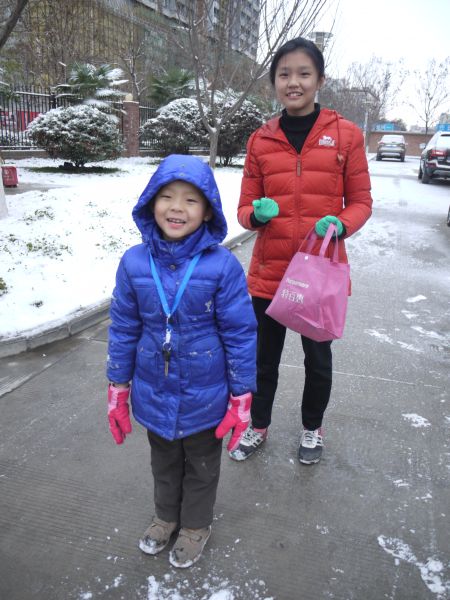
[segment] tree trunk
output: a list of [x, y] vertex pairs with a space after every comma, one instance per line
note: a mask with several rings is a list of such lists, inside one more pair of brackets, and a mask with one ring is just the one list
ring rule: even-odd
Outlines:
[[219, 129], [215, 129], [212, 133], [209, 134], [210, 146], [210, 151], [209, 166], [214, 170], [216, 163], [219, 135]]
[[17, 0], [15, 6], [12, 8], [11, 13], [0, 32], [0, 49], [2, 49], [8, 39], [16, 24], [27, 4], [29, 0]]
[[6, 202], [5, 194], [4, 189], [3, 182], [1, 182], [0, 189], [0, 219], [6, 218], [8, 216], [8, 212]]

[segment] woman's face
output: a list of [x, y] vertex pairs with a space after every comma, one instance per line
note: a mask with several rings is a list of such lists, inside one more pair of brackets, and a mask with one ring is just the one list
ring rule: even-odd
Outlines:
[[286, 108], [288, 114], [292, 116], [304, 116], [314, 111], [314, 102], [316, 93], [320, 88], [324, 81], [324, 76], [320, 77], [313, 61], [307, 53], [299, 49], [285, 55], [280, 59], [275, 72], [275, 91], [277, 100]]

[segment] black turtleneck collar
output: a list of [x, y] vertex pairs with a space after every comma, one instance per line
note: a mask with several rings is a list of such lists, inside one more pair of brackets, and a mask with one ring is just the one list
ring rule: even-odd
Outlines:
[[320, 105], [315, 103], [313, 112], [304, 116], [294, 116], [288, 115], [286, 109], [283, 109], [280, 119], [280, 126], [287, 138], [290, 144], [295, 148], [297, 152], [301, 152], [303, 146], [307, 136], [311, 130], [319, 115], [320, 111]]

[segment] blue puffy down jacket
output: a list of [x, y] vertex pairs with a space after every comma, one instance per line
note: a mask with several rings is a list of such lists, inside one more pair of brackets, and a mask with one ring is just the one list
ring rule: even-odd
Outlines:
[[[125, 252], [119, 264], [110, 312], [112, 322], [109, 332], [107, 375], [112, 382], [132, 382], [131, 400], [134, 417], [145, 427], [166, 439], [182, 438], [215, 426], [221, 421], [226, 411], [229, 394], [238, 395], [256, 389], [256, 322], [241, 265], [229, 250], [219, 245], [226, 235], [227, 229], [219, 194], [211, 169], [199, 159], [182, 155], [171, 155], [160, 164], [133, 210], [133, 217], [144, 241]], [[161, 237], [151, 209], [153, 199], [159, 188], [175, 180], [183, 180], [195, 185], [201, 190], [213, 208], [213, 218], [181, 242], [168, 242]], [[200, 250], [202, 255], [195, 268], [172, 320], [172, 349], [167, 377], [165, 373], [162, 346], [164, 340], [166, 319], [150, 268], [149, 251], [153, 256], [168, 302], [172, 307], [175, 294], [191, 259]]]

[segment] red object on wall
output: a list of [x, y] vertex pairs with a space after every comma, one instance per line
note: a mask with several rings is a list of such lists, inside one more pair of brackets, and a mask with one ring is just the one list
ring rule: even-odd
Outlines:
[[12, 165], [2, 165], [2, 175], [3, 185], [6, 187], [17, 187], [18, 183], [18, 179], [16, 166]]

